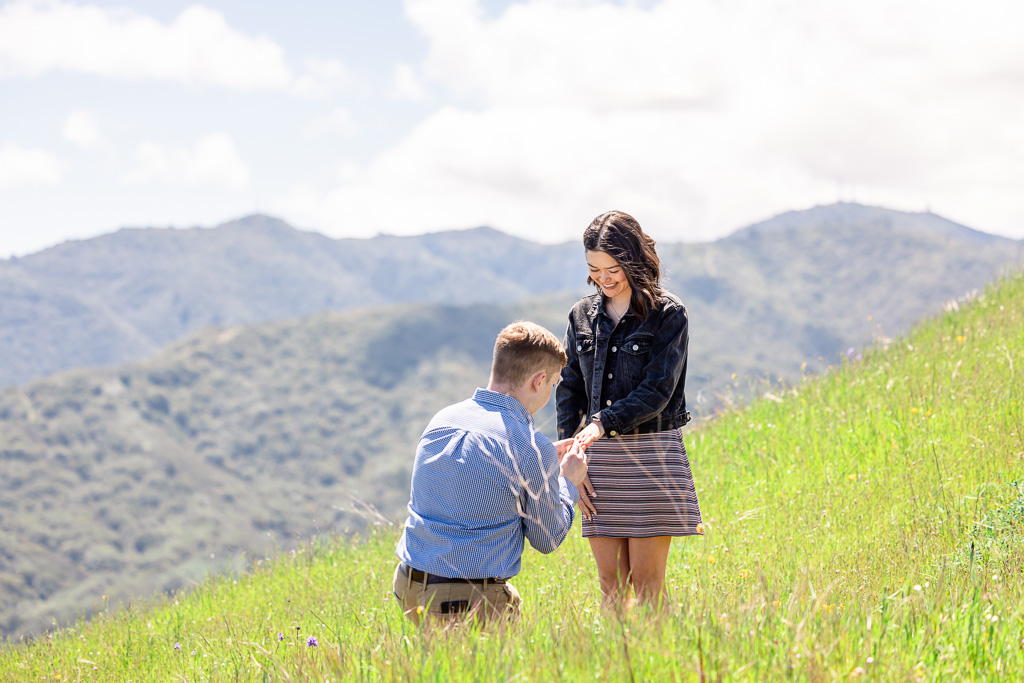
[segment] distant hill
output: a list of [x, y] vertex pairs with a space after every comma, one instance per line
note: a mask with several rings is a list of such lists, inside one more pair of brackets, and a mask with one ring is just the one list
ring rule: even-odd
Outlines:
[[692, 355], [708, 360], [707, 371], [700, 362], [691, 365], [695, 386], [721, 387], [724, 369], [742, 376], [793, 377], [805, 361], [814, 369], [820, 357], [826, 365], [834, 362], [840, 350], [869, 343], [874, 338], [899, 335], [924, 316], [937, 312], [943, 304], [986, 285], [997, 275], [1018, 269], [1024, 261], [1024, 243], [970, 229], [933, 214], [906, 213], [854, 204], [838, 204], [791, 212], [751, 226], [710, 244], [658, 245], [673, 289], [681, 294], [692, 316]]
[[[162, 347], [208, 325], [251, 324], [332, 311], [416, 302], [451, 304], [508, 303], [559, 292], [584, 293], [586, 274], [579, 242], [542, 246], [486, 228], [410, 237], [335, 240], [316, 233], [302, 232], [268, 216], [252, 216], [211, 229], [127, 229], [90, 240], [72, 241], [23, 258], [0, 262], [0, 385], [14, 385], [74, 367], [114, 365], [147, 357]], [[1021, 261], [1021, 243], [974, 231], [932, 214], [913, 214], [851, 204], [839, 204], [785, 214], [710, 244], [659, 244], [669, 283], [712, 330], [759, 329], [758, 349], [746, 345], [749, 333], [728, 336], [729, 354], [746, 373], [765, 368], [784, 370], [808, 356], [831, 358], [840, 346], [867, 337], [880, 322], [888, 333], [901, 329], [943, 301], [986, 283], [1006, 264]], [[717, 338], [707, 348], [720, 349]]]
[[[295, 231], [267, 218], [256, 218], [208, 231], [126, 231], [1, 264], [0, 279], [17, 296], [0, 297], [0, 345], [26, 365], [79, 348], [99, 359], [102, 353], [143, 354], [161, 336], [205, 320], [202, 328], [143, 360], [108, 368], [72, 370], [0, 392], [0, 633], [32, 633], [91, 606], [99, 594], [118, 599], [181, 587], [209, 570], [231, 566], [318, 533], [360, 528], [378, 513], [397, 519], [404, 513], [413, 445], [430, 415], [485, 382], [494, 335], [513, 318], [533, 319], [561, 333], [569, 306], [585, 290], [580, 246], [542, 247], [486, 229], [413, 238], [339, 241]], [[894, 335], [956, 296], [990, 281], [1000, 269], [1020, 262], [1018, 243], [974, 232], [929, 214], [905, 214], [855, 205], [838, 205], [782, 215], [710, 244], [659, 244], [670, 288], [687, 302], [691, 324], [689, 404], [703, 414], [726, 393], [746, 391], [747, 377], [797, 377], [802, 363], [831, 363], [841, 349], [881, 333]], [[281, 317], [288, 306], [343, 305], [361, 299], [363, 308], [311, 314], [304, 308], [288, 319], [256, 324], [225, 323], [236, 317]], [[381, 305], [378, 295], [467, 300]], [[510, 304], [472, 303], [472, 299], [506, 296]], [[537, 421], [551, 435], [550, 408]], [[364, 282], [376, 282], [375, 294], [358, 294]]]
[[73, 367], [111, 365], [146, 357], [166, 345], [206, 326], [263, 322], [322, 312], [417, 301], [454, 304], [510, 302], [549, 292], [579, 288], [585, 268], [576, 245], [550, 247], [523, 241], [487, 228], [410, 237], [335, 240], [316, 233], [301, 232], [276, 219], [258, 214], [211, 229], [127, 229], [92, 239], [68, 242], [27, 257], [0, 262], [0, 358], [0, 386], [16, 384]]

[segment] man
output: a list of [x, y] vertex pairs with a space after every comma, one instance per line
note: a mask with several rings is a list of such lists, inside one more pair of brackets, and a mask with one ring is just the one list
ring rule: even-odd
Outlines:
[[429, 423], [418, 444], [412, 476], [409, 516], [395, 554], [401, 559], [394, 573], [394, 591], [406, 615], [417, 625], [422, 616], [474, 614], [483, 619], [519, 616], [521, 597], [509, 580], [519, 572], [526, 538], [537, 551], [549, 554], [562, 543], [573, 523], [578, 489], [587, 471], [583, 453], [568, 438], [556, 445], [534, 428], [533, 416], [547, 403], [567, 358], [559, 340], [549, 331], [531, 322], [516, 322], [501, 331], [495, 344], [488, 389], [477, 389], [472, 398], [441, 410]]

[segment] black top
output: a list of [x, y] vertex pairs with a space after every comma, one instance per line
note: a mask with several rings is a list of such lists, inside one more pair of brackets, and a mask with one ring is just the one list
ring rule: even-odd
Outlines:
[[640, 434], [675, 429], [689, 422], [684, 393], [688, 345], [688, 321], [686, 309], [678, 298], [667, 291], [642, 322], [629, 310], [616, 325], [606, 311], [602, 295], [597, 293], [582, 299], [571, 309], [565, 340], [568, 362], [562, 372], [556, 395], [559, 438], [569, 438], [591, 421], [593, 415], [599, 411], [608, 439], [623, 434]]

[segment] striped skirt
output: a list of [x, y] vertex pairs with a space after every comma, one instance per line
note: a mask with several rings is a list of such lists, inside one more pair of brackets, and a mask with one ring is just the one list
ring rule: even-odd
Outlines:
[[627, 435], [595, 441], [587, 450], [590, 479], [597, 496], [591, 499], [597, 512], [592, 521], [582, 520], [583, 537], [639, 537], [696, 535], [702, 533], [697, 527], [702, 521], [697, 495], [681, 432], [677, 429], [649, 434]]

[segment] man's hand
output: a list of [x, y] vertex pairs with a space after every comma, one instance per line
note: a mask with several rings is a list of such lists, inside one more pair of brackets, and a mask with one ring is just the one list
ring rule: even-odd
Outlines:
[[578, 488], [581, 486], [587, 474], [587, 466], [584, 454], [585, 449], [573, 440], [567, 440], [571, 442], [564, 448], [560, 460], [560, 475], [568, 479]]
[[[586, 446], [580, 445], [577, 439], [565, 439], [554, 443], [560, 459], [561, 475], [569, 479], [576, 485], [580, 495], [578, 504], [583, 517], [589, 521], [597, 514], [590, 498], [597, 496], [587, 474], [586, 460], [584, 456]], [[567, 473], [566, 461], [578, 457], [583, 463], [583, 475], [579, 482]]]

